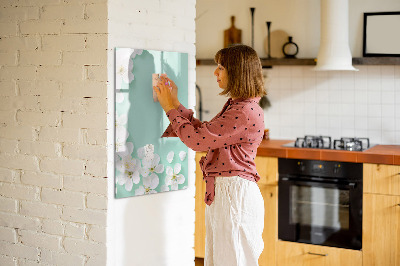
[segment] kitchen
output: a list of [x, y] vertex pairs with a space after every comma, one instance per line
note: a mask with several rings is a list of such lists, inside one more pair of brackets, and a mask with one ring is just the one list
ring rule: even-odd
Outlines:
[[[364, 62], [352, 65], [359, 71], [313, 71], [314, 65], [283, 65], [277, 64], [263, 70], [271, 107], [264, 109], [265, 121], [270, 140], [263, 142], [259, 149], [256, 163], [260, 173], [266, 180], [260, 181], [265, 201], [265, 209], [275, 213], [265, 219], [264, 237], [265, 249], [259, 260], [260, 265], [400, 265], [399, 238], [399, 205], [400, 141], [400, 62], [389, 63], [383, 59], [381, 63], [369, 64]], [[299, 164], [313, 162], [317, 166], [327, 162], [349, 162], [362, 170], [352, 177], [361, 175], [363, 183], [357, 183], [353, 186], [364, 188], [357, 192], [359, 201], [351, 205], [363, 204], [363, 215], [358, 214], [358, 225], [347, 225], [362, 233], [362, 248], [326, 248], [322, 245], [291, 245], [278, 231], [283, 218], [278, 215], [284, 196], [280, 195], [282, 182], [279, 169], [282, 159], [293, 160]], [[320, 1], [286, 1], [277, 3], [270, 1], [250, 1], [233, 3], [226, 1], [216, 4], [210, 1], [197, 3], [196, 37], [197, 47], [197, 85], [201, 88], [203, 120], [209, 120], [221, 107], [226, 99], [217, 95], [212, 63], [202, 59], [213, 59], [213, 53], [223, 46], [223, 31], [229, 28], [231, 15], [235, 15], [235, 26], [242, 30], [242, 42], [249, 45], [254, 38], [254, 47], [261, 58], [268, 58], [266, 21], [271, 21], [271, 38], [280, 36], [284, 32], [292, 37], [299, 48], [297, 59], [316, 58], [318, 54], [320, 35]], [[349, 1], [349, 45], [353, 58], [363, 58], [363, 12], [399, 11], [400, 5], [395, 1], [374, 2], [370, 1]], [[204, 230], [198, 210], [196, 216], [196, 257], [202, 257], [202, 241], [198, 234]], [[254, 37], [252, 32], [250, 7], [255, 7], [254, 18]], [[197, 197], [196, 211], [201, 207], [201, 198]], [[276, 44], [272, 41], [271, 50], [275, 44], [282, 48], [283, 42]], [[296, 142], [299, 146], [309, 147], [304, 149], [293, 147]], [[350, 217], [359, 210], [347, 211]], [[311, 243], [309, 238], [297, 242]], [[355, 151], [354, 146], [361, 146], [361, 151]], [[336, 147], [342, 151], [328, 149], [326, 147]], [[337, 189], [338, 194], [343, 193], [346, 189]], [[347, 199], [351, 193], [351, 189], [347, 189]], [[291, 190], [288, 184], [286, 194]], [[287, 203], [286, 212], [291, 206]], [[294, 231], [294, 235], [303, 233]], [[198, 189], [202, 184], [196, 183]], [[306, 165], [303, 171], [308, 171]]]
[[[187, 155], [190, 175], [187, 189], [165, 193], [121, 199], [115, 197], [114, 131], [115, 127], [115, 48], [153, 49], [160, 51], [174, 51], [188, 54], [188, 108], [195, 107], [195, 84], [200, 86], [203, 98], [203, 120], [207, 120], [218, 111], [225, 99], [217, 95], [213, 65], [196, 65], [196, 59], [210, 59], [223, 44], [223, 31], [230, 27], [230, 17], [234, 14], [236, 27], [242, 30], [242, 41], [251, 44], [251, 24], [250, 7], [254, 7], [254, 45], [260, 56], [265, 59], [266, 21], [271, 21], [271, 34], [287, 41], [289, 34], [300, 48], [296, 61], [308, 64], [274, 65], [264, 70], [271, 105], [264, 113], [271, 140], [263, 144], [256, 159], [260, 174], [264, 177], [261, 182], [266, 207], [270, 213], [278, 214], [278, 158], [303, 154], [310, 156], [310, 150], [281, 147], [307, 134], [331, 136], [333, 141], [342, 137], [370, 137], [371, 144], [399, 144], [399, 64], [354, 64], [359, 72], [313, 72], [312, 68], [319, 49], [320, 29], [320, 0], [278, 1], [142, 0], [51, 0], [2, 0], [0, 4], [0, 117], [0, 265], [194, 265], [194, 221], [198, 225], [203, 220], [195, 212], [195, 152], [189, 151]], [[396, 185], [374, 185], [376, 180], [394, 178], [400, 161], [394, 154], [398, 146], [392, 146], [393, 154], [386, 151], [375, 151], [378, 145], [367, 151], [317, 151], [317, 158], [342, 155], [352, 160], [365, 160], [368, 171], [382, 174], [363, 180], [369, 190], [364, 189], [372, 205], [385, 202], [397, 207]], [[362, 13], [400, 10], [399, 0], [371, 1], [349, 0], [349, 43], [353, 58], [362, 58]], [[264, 235], [269, 238], [261, 259], [273, 265], [279, 250], [301, 255], [305, 252], [328, 254], [325, 258], [343, 258], [337, 248], [311, 245], [316, 250], [302, 250], [289, 241], [277, 242], [277, 215], [266, 216]], [[370, 223], [374, 241], [382, 238], [391, 248], [399, 245], [388, 225], [383, 233]], [[271, 39], [272, 55], [282, 49]], [[356, 259], [360, 259], [360, 250], [348, 250]], [[363, 244], [363, 263], [367, 253]], [[381, 250], [393, 250], [382, 245]]]

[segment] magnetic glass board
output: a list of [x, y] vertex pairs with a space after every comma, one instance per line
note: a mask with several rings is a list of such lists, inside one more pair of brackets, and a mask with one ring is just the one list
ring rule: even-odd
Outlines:
[[184, 53], [126, 48], [115, 48], [115, 122], [115, 198], [120, 198], [180, 190], [188, 187], [188, 162], [187, 155], [188, 149], [177, 137], [161, 138], [161, 136], [170, 123], [159, 103], [153, 100], [152, 73], [165, 74], [175, 82], [178, 88], [178, 98], [183, 105], [187, 107], [188, 99], [188, 54]]

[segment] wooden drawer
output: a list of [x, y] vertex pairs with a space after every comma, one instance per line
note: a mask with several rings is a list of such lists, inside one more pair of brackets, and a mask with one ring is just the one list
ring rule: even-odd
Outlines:
[[373, 164], [363, 164], [363, 193], [371, 193], [391, 195], [400, 195], [400, 166], [395, 165]]
[[278, 241], [277, 264], [279, 266], [342, 266], [362, 266], [362, 251], [337, 248], [306, 244], [283, 241]]

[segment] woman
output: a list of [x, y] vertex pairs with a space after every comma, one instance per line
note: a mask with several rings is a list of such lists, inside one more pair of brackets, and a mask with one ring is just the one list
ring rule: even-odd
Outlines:
[[219, 95], [225, 95], [230, 97], [221, 111], [209, 122], [203, 122], [193, 117], [193, 111], [187, 109], [179, 103], [177, 96], [177, 89], [173, 81], [164, 76], [161, 77], [157, 87], [153, 88], [157, 95], [161, 106], [166, 113], [171, 123], [162, 137], [169, 137], [178, 136], [186, 146], [196, 151], [208, 151], [206, 156], [200, 160], [200, 164], [206, 184], [206, 193], [205, 197], [206, 209], [206, 244], [205, 265], [226, 265], [233, 266], [258, 265], [258, 259], [263, 249], [262, 233], [264, 224], [264, 205], [262, 196], [256, 182], [260, 179], [254, 161], [258, 147], [263, 139], [264, 127], [264, 120], [263, 111], [258, 104], [260, 98], [266, 94], [264, 88], [261, 64], [259, 58], [253, 49], [244, 45], [236, 45], [218, 51], [215, 56], [215, 61], [218, 65], [214, 73], [222, 91]]

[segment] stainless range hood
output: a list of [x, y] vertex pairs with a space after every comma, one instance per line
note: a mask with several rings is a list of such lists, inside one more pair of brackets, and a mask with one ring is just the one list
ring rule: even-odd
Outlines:
[[349, 31], [349, 13], [348, 0], [321, 0], [321, 34], [319, 51], [317, 59], [317, 64], [314, 70], [319, 71], [344, 70], [359, 71], [352, 66], [352, 57], [349, 46], [349, 37], [348, 39]]

